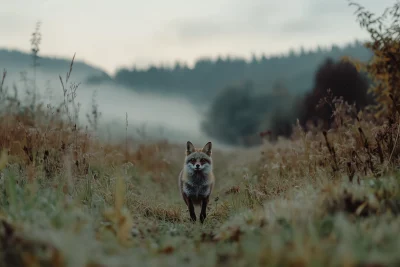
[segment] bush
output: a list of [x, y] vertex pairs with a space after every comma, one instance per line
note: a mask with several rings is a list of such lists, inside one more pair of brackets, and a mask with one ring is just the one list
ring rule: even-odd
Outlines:
[[[371, 98], [367, 93], [368, 89], [368, 80], [363, 75], [359, 73], [354, 65], [345, 61], [334, 62], [332, 59], [328, 58], [319, 68], [315, 73], [314, 86], [313, 90], [305, 96], [299, 108], [300, 121], [303, 125], [310, 121], [316, 124], [318, 121], [322, 122], [324, 128], [326, 129], [332, 126], [332, 115], [333, 107], [327, 104], [328, 100], [327, 98], [342, 97], [344, 101], [349, 103], [350, 105], [355, 104], [358, 111], [360, 109], [373, 102]], [[330, 94], [327, 93], [329, 89]]]

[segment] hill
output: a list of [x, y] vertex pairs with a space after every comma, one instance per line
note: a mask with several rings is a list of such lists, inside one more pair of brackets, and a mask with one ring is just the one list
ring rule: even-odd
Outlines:
[[364, 61], [370, 60], [372, 54], [361, 42], [357, 41], [341, 47], [334, 45], [329, 48], [319, 48], [314, 51], [306, 51], [301, 48], [299, 52], [291, 51], [285, 55], [277, 55], [269, 57], [263, 55], [259, 57], [253, 56], [251, 60], [229, 56], [225, 58], [219, 57], [215, 60], [208, 58], [201, 58], [197, 60], [192, 68], [177, 62], [174, 67], [156, 66], [151, 66], [145, 69], [134, 68], [130, 69], [124, 68], [118, 70], [114, 77], [103, 75], [90, 77], [89, 82], [95, 84], [111, 81], [133, 88], [138, 91], [155, 92], [170, 95], [185, 95], [192, 100], [201, 97], [214, 98], [218, 92], [227, 86], [248, 80], [253, 82], [258, 91], [266, 93], [279, 88], [286, 88], [291, 94], [302, 94], [311, 90], [314, 74], [319, 65], [327, 58], [338, 59], [344, 56], [349, 56]]
[[[4, 49], [0, 49], [0, 66], [1, 70], [6, 69], [8, 73], [12, 76], [19, 73], [19, 72], [29, 70], [32, 65], [32, 55], [21, 51]], [[38, 71], [51, 75], [55, 75], [56, 79], [59, 74], [63, 74], [67, 71], [71, 61], [72, 55], [69, 59], [41, 56], [39, 58], [39, 64]], [[97, 67], [92, 66], [80, 60], [76, 60], [74, 64], [74, 69], [75, 77], [84, 80], [89, 76], [98, 75], [103, 75], [105, 71]]]

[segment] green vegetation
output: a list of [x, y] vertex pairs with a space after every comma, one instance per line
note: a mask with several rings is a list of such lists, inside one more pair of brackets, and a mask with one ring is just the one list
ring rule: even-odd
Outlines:
[[[40, 104], [24, 106], [4, 85], [5, 73], [0, 84], [0, 149], [0, 260], [1, 266], [201, 266], [398, 266], [400, 262], [400, 242], [397, 234], [400, 230], [400, 145], [399, 141], [400, 115], [397, 102], [398, 88], [394, 83], [380, 83], [378, 87], [372, 87], [376, 102], [360, 110], [331, 94], [322, 100], [332, 108], [332, 123], [328, 131], [310, 127], [305, 130], [299, 122], [294, 128], [290, 140], [278, 139], [276, 143], [265, 142], [261, 147], [226, 152], [214, 147], [213, 156], [217, 181], [205, 224], [192, 223], [178, 190], [178, 174], [183, 163], [186, 139], [177, 145], [164, 142], [142, 145], [137, 139], [133, 144], [126, 139], [119, 144], [109, 144], [96, 140], [88, 129], [82, 129], [76, 123], [76, 97], [80, 97], [76, 84], [69, 81], [74, 65], [72, 61], [66, 77], [60, 77], [65, 99], [58, 105], [44, 107]], [[381, 46], [379, 37], [372, 34], [371, 44], [375, 51], [374, 58], [365, 68], [372, 79], [394, 81], [399, 72], [386, 57], [386, 53], [399, 53], [396, 34]], [[89, 116], [94, 131], [98, 119], [95, 105], [94, 112]], [[366, 20], [374, 20], [375, 16], [367, 16]], [[389, 10], [398, 11], [398, 4]], [[399, 17], [394, 11], [394, 22]], [[244, 123], [245, 118], [233, 123]]]

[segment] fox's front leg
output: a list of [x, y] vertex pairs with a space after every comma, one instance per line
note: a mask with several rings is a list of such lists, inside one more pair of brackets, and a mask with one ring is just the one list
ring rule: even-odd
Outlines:
[[193, 203], [191, 198], [189, 196], [188, 199], [188, 204], [190, 216], [192, 221], [196, 221], [196, 216]]
[[206, 217], [206, 211], [209, 200], [209, 195], [204, 198], [203, 197], [201, 208], [200, 218], [200, 222], [203, 223]]

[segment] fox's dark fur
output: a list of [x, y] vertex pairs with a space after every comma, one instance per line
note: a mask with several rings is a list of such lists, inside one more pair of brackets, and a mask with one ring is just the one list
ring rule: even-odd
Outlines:
[[179, 189], [185, 202], [189, 209], [190, 216], [193, 221], [196, 221], [196, 216], [194, 208], [194, 205], [201, 206], [200, 219], [201, 223], [203, 223], [206, 217], [206, 211], [210, 195], [213, 189], [215, 180], [212, 167], [212, 160], [211, 156], [212, 152], [212, 143], [208, 142], [202, 149], [196, 149], [190, 141], [187, 141], [186, 155], [183, 168], [179, 176]]

